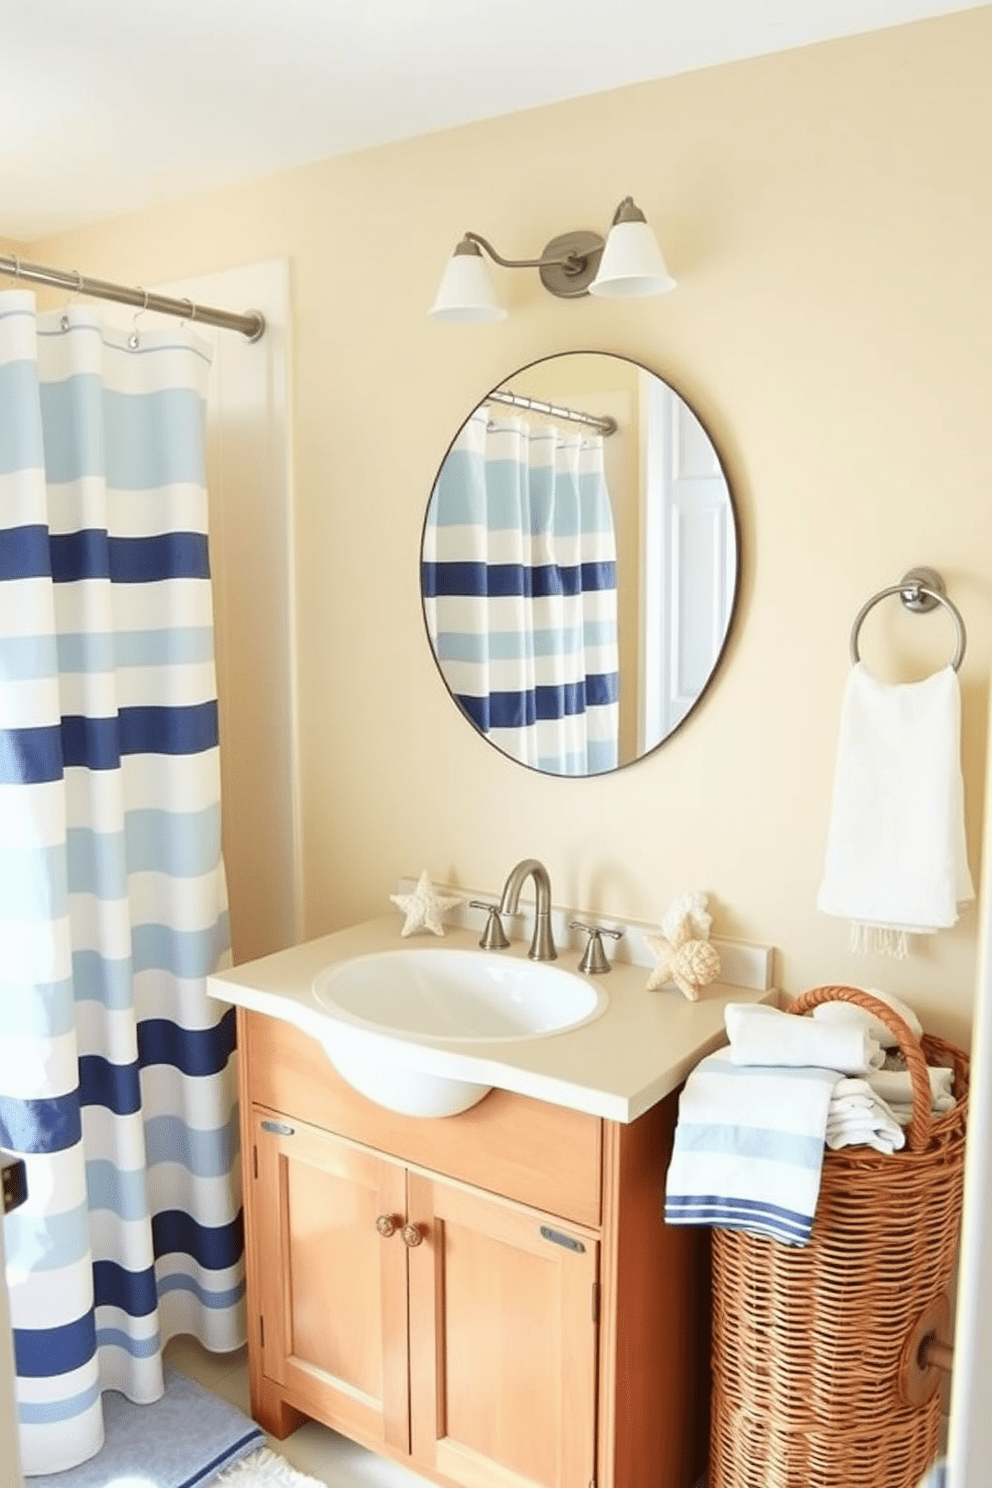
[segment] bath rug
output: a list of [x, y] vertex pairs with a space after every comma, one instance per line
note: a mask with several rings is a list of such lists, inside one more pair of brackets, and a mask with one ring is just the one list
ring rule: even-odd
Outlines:
[[[164, 1368], [165, 1392], [161, 1399], [149, 1405], [135, 1405], [119, 1392], [108, 1389], [103, 1395], [105, 1442], [99, 1453], [75, 1468], [60, 1473], [35, 1476], [26, 1479], [26, 1488], [200, 1488], [222, 1471], [265, 1444], [265, 1433], [240, 1411], [166, 1364]], [[250, 1482], [239, 1483], [238, 1488], [251, 1488]]]
[[275, 1452], [263, 1447], [236, 1462], [216, 1477], [211, 1484], [211, 1488], [327, 1488], [323, 1482], [300, 1472]]

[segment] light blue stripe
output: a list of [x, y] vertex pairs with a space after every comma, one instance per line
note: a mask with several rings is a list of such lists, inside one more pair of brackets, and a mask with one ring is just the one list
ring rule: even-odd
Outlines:
[[101, 956], [99, 952], [87, 950], [73, 952], [73, 976], [75, 1001], [98, 1001], [111, 1011], [117, 1011], [131, 1007], [133, 1003], [133, 965], [130, 957], [114, 960]]
[[[44, 635], [0, 638], [0, 679], [12, 683], [41, 680], [53, 677], [57, 674], [58, 664], [57, 644], [52, 635]], [[17, 603], [11, 593], [12, 602]]]
[[102, 388], [99, 376], [82, 372], [61, 381], [42, 384], [40, 390], [45, 441], [45, 465], [49, 482], [62, 483], [104, 475], [110, 488], [142, 490], [187, 482], [200, 485], [203, 477], [203, 403], [198, 391], [181, 387], [140, 394], [122, 393]]
[[178, 878], [203, 876], [217, 867], [221, 856], [221, 823], [220, 804], [216, 803], [196, 812], [174, 812], [152, 809], [130, 811], [125, 818], [126, 859], [129, 872], [158, 872]]
[[86, 1177], [89, 1206], [92, 1211], [105, 1210], [113, 1212], [123, 1221], [139, 1221], [149, 1216], [146, 1169], [127, 1171], [120, 1169], [112, 1162], [100, 1158], [86, 1162]]
[[160, 924], [135, 925], [132, 932], [134, 973], [150, 970], [163, 970], [183, 978], [202, 978], [216, 970], [221, 957], [230, 947], [229, 915], [225, 910], [214, 926], [202, 931], [182, 931]]
[[101, 1384], [98, 1377], [89, 1388], [73, 1396], [46, 1402], [31, 1402], [19, 1401], [18, 1406], [18, 1421], [25, 1425], [47, 1425], [74, 1419], [86, 1413], [98, 1399], [101, 1393]]
[[0, 476], [24, 470], [40, 470], [43, 466], [43, 434], [38, 412], [38, 382], [36, 364], [25, 359], [0, 365], [0, 407], [5, 411], [0, 421]]
[[824, 1151], [823, 1139], [796, 1133], [763, 1128], [755, 1126], [687, 1123], [680, 1120], [676, 1131], [675, 1150], [687, 1153], [725, 1154], [745, 1158], [756, 1158], [817, 1172], [821, 1170]]
[[69, 1266], [83, 1259], [89, 1250], [87, 1207], [85, 1201], [72, 1211], [42, 1217], [16, 1210], [6, 1216], [4, 1233], [8, 1263], [24, 1271], [49, 1271]]
[[101, 900], [116, 901], [125, 898], [127, 891], [127, 872], [124, 853], [124, 836], [122, 832], [100, 833], [88, 828], [71, 829], [67, 833], [68, 876], [70, 893], [89, 894]]
[[618, 629], [616, 619], [601, 621], [585, 621], [583, 625], [583, 644], [588, 647], [595, 647], [615, 644], [617, 640]]
[[214, 658], [213, 635], [208, 627], [186, 627], [169, 630], [124, 632], [116, 635], [100, 631], [89, 635], [70, 634], [54, 638], [46, 634], [0, 638], [0, 679], [12, 682], [39, 680], [57, 675], [110, 673], [117, 669], [136, 669], [212, 662]]
[[213, 633], [208, 627], [178, 627], [170, 629], [122, 632], [118, 633], [96, 632], [89, 634], [72, 633], [58, 637], [59, 670], [64, 673], [110, 672], [118, 668], [132, 669], [209, 662], [213, 660]]
[[[583, 648], [583, 628], [573, 626], [557, 628], [538, 628], [528, 631], [493, 631], [486, 634], [446, 631], [437, 636], [436, 650], [440, 660], [477, 663], [514, 661], [526, 658], [578, 654]], [[615, 640], [616, 626], [585, 627], [610, 633], [606, 639]], [[591, 644], [604, 644], [603, 639], [594, 639]]]
[[[155, 1356], [161, 1349], [161, 1338], [158, 1330], [148, 1337], [132, 1339], [122, 1330], [115, 1328], [96, 1328], [97, 1348], [110, 1347], [120, 1348], [134, 1358], [147, 1358]], [[160, 1285], [157, 1290], [163, 1290]]]
[[175, 1274], [157, 1279], [157, 1288], [160, 1296], [172, 1291], [186, 1291], [194, 1294], [202, 1305], [213, 1310], [219, 1310], [233, 1307], [241, 1301], [245, 1293], [245, 1285], [243, 1281], [234, 1287], [220, 1291], [211, 1291], [205, 1288], [192, 1277]]
[[0, 1022], [5, 1036], [14, 1037], [47, 1039], [60, 1037], [75, 1028], [75, 1020], [72, 978], [60, 982], [31, 984], [0, 982]]
[[235, 1107], [227, 1124], [215, 1130], [201, 1130], [190, 1127], [178, 1117], [161, 1116], [148, 1119], [145, 1124], [145, 1136], [148, 1166], [170, 1162], [179, 1163], [197, 1178], [211, 1178], [223, 1176], [232, 1170], [240, 1151], [238, 1111]]
[[47, 847], [0, 850], [0, 902], [3, 906], [3, 917], [8, 920], [34, 924], [61, 919], [67, 912], [67, 858], [65, 846], [58, 844]]
[[547, 756], [539, 757], [536, 768], [546, 773], [568, 776], [584, 775], [588, 772], [587, 751], [578, 752], [572, 751], [563, 755]]
[[616, 739], [608, 740], [592, 740], [587, 743], [586, 758], [588, 773], [595, 774], [608, 772], [617, 768], [618, 764], [618, 747]]
[[192, 813], [147, 809], [127, 813], [123, 832], [101, 832], [88, 828], [70, 829], [67, 835], [69, 886], [71, 892], [92, 894], [101, 899], [116, 900], [126, 896], [128, 874], [140, 872], [156, 872], [175, 878], [201, 877], [216, 868], [221, 858], [220, 804]]

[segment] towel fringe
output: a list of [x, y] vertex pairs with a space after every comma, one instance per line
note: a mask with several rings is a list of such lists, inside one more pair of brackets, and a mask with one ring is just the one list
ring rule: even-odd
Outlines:
[[849, 949], [856, 954], [882, 954], [898, 959], [905, 959], [909, 953], [908, 932], [904, 929], [855, 921], [850, 924]]

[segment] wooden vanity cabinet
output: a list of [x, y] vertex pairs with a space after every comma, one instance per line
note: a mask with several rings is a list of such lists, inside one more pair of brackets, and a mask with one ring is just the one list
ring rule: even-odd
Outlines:
[[663, 1187], [676, 1110], [672, 1096], [629, 1126], [497, 1090], [461, 1116], [434, 1121], [400, 1117], [368, 1102], [340, 1080], [316, 1043], [282, 1022], [239, 1010], [252, 1414], [278, 1438], [310, 1416], [442, 1485], [492, 1488], [691, 1488], [705, 1468], [708, 1421], [708, 1232], [663, 1225]]

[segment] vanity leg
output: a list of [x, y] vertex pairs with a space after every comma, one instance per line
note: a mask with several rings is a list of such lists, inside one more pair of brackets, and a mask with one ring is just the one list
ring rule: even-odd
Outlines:
[[282, 1440], [311, 1418], [285, 1402], [277, 1388], [263, 1378], [252, 1391], [251, 1408], [253, 1418], [264, 1430], [277, 1439]]

